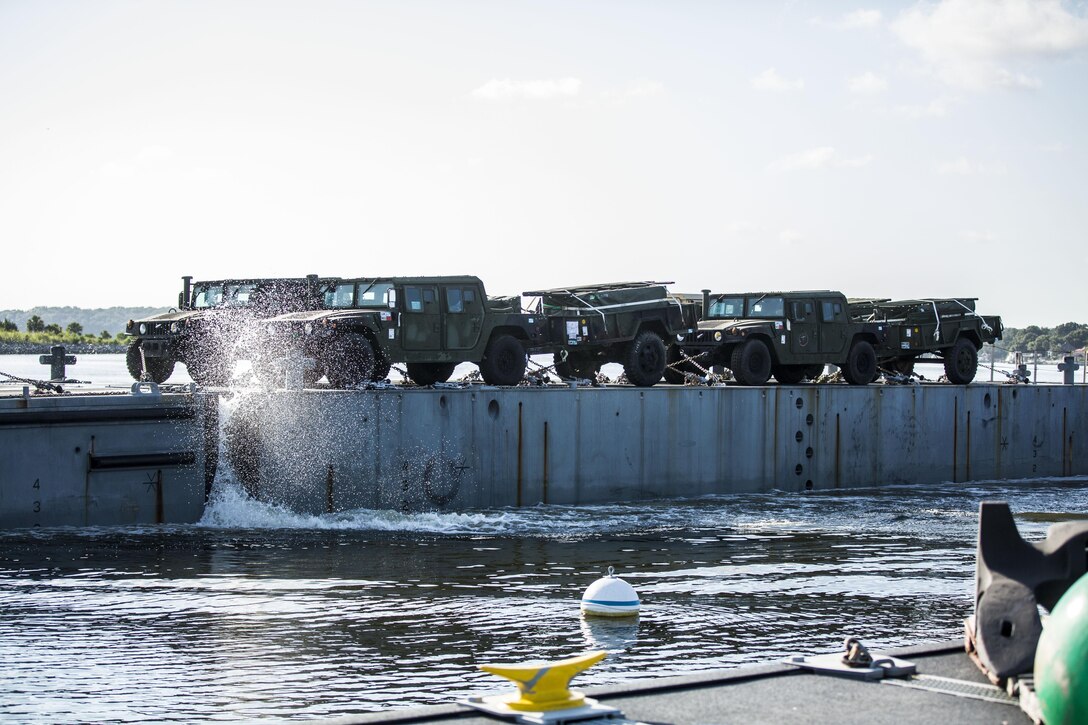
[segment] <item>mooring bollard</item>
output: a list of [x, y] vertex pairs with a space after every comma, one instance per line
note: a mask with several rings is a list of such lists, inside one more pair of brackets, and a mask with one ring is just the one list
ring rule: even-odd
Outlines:
[[67, 380], [66, 371], [66, 365], [75, 365], [77, 361], [75, 355], [66, 355], [64, 346], [51, 346], [51, 355], [39, 355], [40, 364], [51, 366], [50, 373], [50, 381], [63, 381]]
[[1075, 371], [1081, 367], [1075, 360], [1075, 357], [1070, 355], [1063, 358], [1063, 362], [1058, 365], [1058, 370], [1063, 372], [1063, 384], [1068, 385], [1073, 385], [1075, 381]]

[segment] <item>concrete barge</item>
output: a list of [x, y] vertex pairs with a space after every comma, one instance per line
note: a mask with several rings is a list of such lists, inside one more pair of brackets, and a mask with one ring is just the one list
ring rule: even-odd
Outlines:
[[0, 395], [0, 528], [27, 527], [121, 525], [194, 522], [200, 519], [214, 475], [217, 459], [215, 396], [188, 393], [160, 393], [155, 387], [133, 386], [133, 392], [62, 395]]
[[800, 491], [900, 484], [1088, 476], [1088, 385], [811, 385], [754, 387], [492, 387], [480, 385], [438, 388], [390, 387], [361, 391], [298, 390], [0, 397], [0, 527], [193, 522], [199, 519], [219, 461], [219, 395], [225, 394], [223, 447], [237, 479], [256, 497], [311, 515], [361, 508], [405, 510], [453, 510], [544, 504], [580, 504], [777, 490]]
[[362, 507], [399, 510], [484, 508], [540, 504], [582, 504], [745, 492], [819, 490], [879, 485], [1088, 475], [1088, 387], [978, 385], [871, 386], [821, 385], [695, 388], [690, 387], [518, 388], [405, 389], [353, 392], [305, 391], [252, 394], [241, 400], [228, 425], [228, 451], [242, 452], [236, 472], [253, 494], [302, 512], [323, 513]]

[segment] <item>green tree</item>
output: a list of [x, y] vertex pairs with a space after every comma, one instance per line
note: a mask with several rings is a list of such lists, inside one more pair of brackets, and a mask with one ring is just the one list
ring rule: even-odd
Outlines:
[[18, 332], [18, 325], [5, 317], [0, 325], [0, 330], [7, 332]]
[[27, 332], [41, 332], [45, 331], [45, 324], [41, 317], [37, 315], [34, 315], [28, 319], [26, 323], [26, 328]]
[[99, 334], [99, 338], [102, 340], [109, 340], [112, 336], [110, 332], [106, 330], [104, 330]]
[[80, 323], [76, 322], [71, 322], [66, 326], [66, 331], [74, 335], [83, 335], [83, 327]]
[[63, 331], [59, 325], [60, 324], [53, 323], [45, 325], [41, 331], [50, 334], [55, 335], [59, 335], [63, 334]]

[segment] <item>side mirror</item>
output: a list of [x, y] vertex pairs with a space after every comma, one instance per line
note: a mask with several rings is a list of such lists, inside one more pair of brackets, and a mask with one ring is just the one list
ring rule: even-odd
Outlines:
[[185, 305], [184, 293], [179, 291], [178, 300], [178, 309], [182, 309]]

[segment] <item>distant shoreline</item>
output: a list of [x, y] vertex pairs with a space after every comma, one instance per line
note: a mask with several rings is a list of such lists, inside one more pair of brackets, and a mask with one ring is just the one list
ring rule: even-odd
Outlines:
[[0, 355], [50, 354], [54, 346], [63, 346], [66, 354], [124, 354], [127, 350], [127, 345], [118, 343], [46, 343], [11, 341], [1, 341], [0, 346]]

